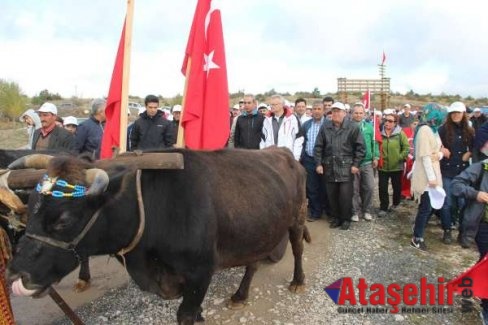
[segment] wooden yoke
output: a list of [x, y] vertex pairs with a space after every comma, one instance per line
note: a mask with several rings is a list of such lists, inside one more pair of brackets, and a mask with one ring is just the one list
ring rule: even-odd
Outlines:
[[106, 169], [115, 164], [120, 163], [126, 165], [131, 165], [139, 169], [184, 169], [184, 161], [182, 153], [169, 153], [159, 152], [155, 153], [127, 152], [108, 160], [99, 160], [94, 163], [96, 168]]
[[[182, 153], [170, 152], [145, 153], [139, 152], [126, 152], [111, 159], [105, 160], [99, 160], [94, 163], [96, 168], [100, 168], [105, 170], [116, 164], [120, 164], [133, 166], [137, 169], [184, 169], [184, 159]], [[33, 188], [39, 181], [42, 176], [46, 173], [46, 169], [19, 169], [15, 170], [10, 170], [7, 176], [7, 180], [8, 188], [13, 189], [18, 189]]]

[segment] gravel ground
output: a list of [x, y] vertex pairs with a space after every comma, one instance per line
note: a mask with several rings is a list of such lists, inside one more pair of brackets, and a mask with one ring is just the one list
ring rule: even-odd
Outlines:
[[[469, 313], [461, 313], [460, 301], [457, 297], [451, 314], [338, 314], [337, 306], [324, 292], [324, 287], [343, 277], [352, 277], [355, 281], [362, 276], [369, 283], [419, 283], [421, 277], [426, 276], [430, 283], [437, 283], [437, 278], [441, 276], [450, 279], [474, 263], [477, 258], [477, 251], [473, 249], [462, 250], [458, 244], [445, 245], [440, 242], [442, 232], [432, 220], [427, 229], [426, 242], [429, 248], [429, 252], [421, 252], [409, 246], [411, 227], [417, 206], [411, 201], [404, 201], [397, 210], [386, 217], [368, 222], [363, 220], [353, 224], [350, 230], [345, 231], [334, 229], [329, 232], [329, 238], [326, 242], [306, 246], [304, 255], [306, 268], [307, 284], [306, 292], [302, 294], [290, 294], [285, 283], [290, 280], [272, 274], [263, 282], [252, 285], [248, 306], [241, 310], [229, 310], [226, 306], [227, 300], [236, 289], [243, 273], [243, 268], [222, 271], [215, 275], [203, 304], [204, 315], [207, 324], [390, 324], [481, 324], [478, 314], [479, 306]], [[152, 294], [141, 292], [133, 282], [124, 287], [112, 290], [101, 298], [76, 311], [86, 324], [174, 324], [176, 320], [176, 311], [180, 301], [164, 301]], [[316, 240], [318, 227], [326, 231], [326, 221], [321, 220], [307, 224]], [[275, 266], [266, 265], [257, 272], [273, 272]], [[291, 279], [291, 264], [286, 259], [279, 263], [287, 263], [287, 273]], [[68, 320], [61, 320], [54, 324], [68, 324]]]

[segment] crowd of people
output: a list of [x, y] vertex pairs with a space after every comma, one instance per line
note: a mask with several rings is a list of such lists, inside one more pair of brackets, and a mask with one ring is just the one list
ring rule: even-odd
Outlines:
[[[464, 102], [455, 102], [446, 107], [432, 102], [414, 109], [409, 103], [398, 109], [388, 109], [381, 112], [368, 109], [360, 102], [350, 105], [336, 101], [329, 96], [308, 105], [305, 99], [299, 98], [292, 104], [280, 95], [272, 95], [268, 103], [259, 103], [252, 94], [246, 94], [230, 111], [230, 136], [227, 146], [231, 148], [260, 149], [275, 146], [288, 148], [296, 160], [302, 164], [307, 172], [306, 189], [309, 208], [307, 221], [312, 222], [323, 217], [328, 220], [331, 228], [349, 229], [352, 223], [386, 217], [400, 205], [403, 200], [415, 200], [418, 204], [410, 246], [426, 251], [425, 228], [430, 216], [438, 216], [443, 232], [442, 243], [453, 244], [453, 231], [458, 230], [457, 242], [465, 248], [477, 243], [482, 258], [488, 250], [488, 211], [485, 207], [488, 200], [488, 176], [484, 177], [488, 162], [482, 162], [488, 155], [488, 122], [480, 110], [476, 108], [469, 114]], [[29, 129], [29, 148], [34, 150], [53, 149], [89, 154], [93, 159], [99, 159], [105, 119], [105, 99], [95, 99], [91, 104], [91, 117], [79, 125], [76, 118], [69, 116], [60, 121], [56, 105], [46, 102], [36, 111], [30, 109], [20, 117]], [[170, 113], [160, 110], [158, 97], [149, 94], [145, 99], [145, 105], [134, 123], [128, 127], [128, 150], [143, 150], [167, 148], [175, 146], [182, 106], [175, 105]], [[376, 176], [378, 181], [379, 207], [372, 207]], [[488, 316], [488, 302], [483, 300], [483, 307]], [[390, 202], [390, 182], [393, 195]]]

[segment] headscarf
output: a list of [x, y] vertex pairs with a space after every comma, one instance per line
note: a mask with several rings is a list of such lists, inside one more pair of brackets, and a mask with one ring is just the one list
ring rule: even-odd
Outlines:
[[[414, 132], [413, 145], [415, 149], [416, 144], [417, 136], [418, 131], [421, 127], [426, 125], [430, 127], [434, 133], [437, 133], [438, 129], [444, 122], [447, 115], [447, 109], [436, 103], [428, 103], [423, 107], [423, 111], [420, 117], [420, 122], [417, 126]], [[415, 151], [414, 156], [415, 158]]]
[[41, 123], [39, 115], [32, 109], [27, 109], [19, 118], [20, 122], [24, 122], [24, 116], [29, 116], [32, 120], [34, 124], [35, 125], [29, 126], [27, 128], [27, 132], [29, 137], [29, 141], [28, 148], [31, 149], [32, 147], [34, 132], [42, 126]]
[[423, 108], [423, 113], [421, 117], [421, 121], [430, 126], [433, 132], [437, 133], [438, 129], [444, 122], [447, 115], [447, 109], [436, 103], [427, 103]]

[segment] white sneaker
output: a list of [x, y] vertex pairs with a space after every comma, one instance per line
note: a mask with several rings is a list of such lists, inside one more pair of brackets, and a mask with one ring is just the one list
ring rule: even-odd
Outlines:
[[371, 221], [372, 219], [372, 215], [369, 213], [365, 213], [364, 215], [364, 219], [368, 221]]
[[356, 222], [360, 221], [359, 220], [359, 216], [356, 214], [355, 214], [351, 217], [351, 221]]

